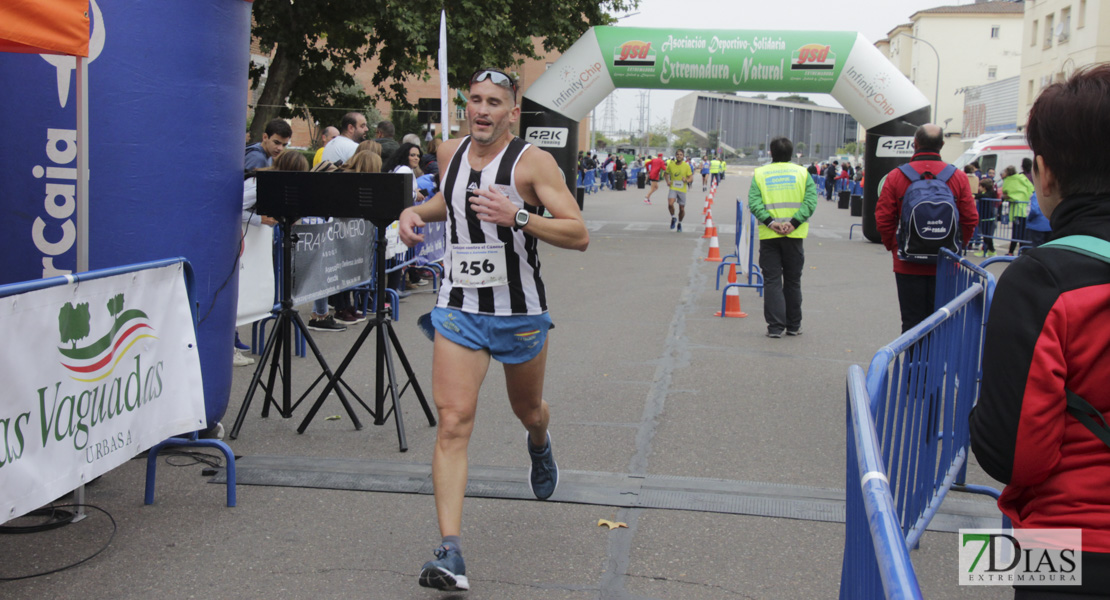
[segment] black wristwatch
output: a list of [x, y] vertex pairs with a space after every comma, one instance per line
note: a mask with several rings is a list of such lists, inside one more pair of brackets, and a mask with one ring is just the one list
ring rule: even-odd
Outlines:
[[530, 218], [530, 214], [526, 209], [521, 209], [517, 211], [514, 220], [514, 230], [518, 230], [521, 229], [528, 224]]

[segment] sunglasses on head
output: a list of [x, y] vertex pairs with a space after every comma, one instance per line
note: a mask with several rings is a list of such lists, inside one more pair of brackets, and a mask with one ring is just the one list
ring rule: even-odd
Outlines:
[[483, 81], [488, 80], [497, 85], [509, 90], [515, 95], [517, 92], [517, 85], [514, 79], [506, 73], [496, 69], [481, 69], [473, 74], [470, 80], [470, 85]]

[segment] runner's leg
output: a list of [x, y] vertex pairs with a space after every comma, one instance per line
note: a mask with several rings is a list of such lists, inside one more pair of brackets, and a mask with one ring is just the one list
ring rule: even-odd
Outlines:
[[437, 333], [433, 353], [433, 395], [439, 419], [432, 465], [434, 496], [441, 535], [460, 535], [462, 508], [467, 480], [467, 450], [474, 423], [478, 394], [490, 363], [490, 354], [483, 350], [473, 350], [457, 344]]

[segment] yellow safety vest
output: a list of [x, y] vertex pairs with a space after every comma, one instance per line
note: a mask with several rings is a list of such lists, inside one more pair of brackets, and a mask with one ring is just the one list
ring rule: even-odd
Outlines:
[[717, 174], [721, 172], [722, 165], [721, 161], [716, 159], [712, 159], [710, 163], [710, 174]]
[[[765, 208], [776, 221], [788, 222], [798, 210], [802, 208], [806, 190], [806, 182], [809, 178], [809, 172], [803, 167], [792, 162], [773, 163], [757, 168], [754, 173], [753, 182], [758, 188]], [[759, 240], [785, 237], [760, 222], [759, 227]], [[805, 238], [808, 233], [808, 221], [803, 223], [786, 237], [795, 238]]]

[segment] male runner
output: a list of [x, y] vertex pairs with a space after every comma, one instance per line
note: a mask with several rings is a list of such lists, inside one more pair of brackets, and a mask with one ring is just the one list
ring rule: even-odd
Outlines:
[[[470, 136], [446, 141], [436, 153], [441, 169], [441, 192], [422, 205], [405, 209], [399, 219], [401, 241], [410, 246], [424, 239], [414, 229], [432, 221], [448, 220], [447, 271], [432, 318], [436, 331], [433, 355], [433, 395], [439, 418], [432, 468], [434, 494], [442, 542], [420, 572], [419, 585], [445, 590], [469, 590], [460, 543], [462, 508], [467, 479], [467, 447], [473, 427], [479, 391], [492, 357], [503, 363], [510, 406], [527, 431], [526, 446], [531, 459], [530, 484], [537, 498], [546, 499], [554, 492], [559, 479], [548, 432], [549, 406], [542, 398], [548, 331], [552, 326], [539, 269], [537, 239], [562, 248], [585, 250], [590, 239], [579, 209], [552, 155], [513, 136], [510, 130], [519, 117], [516, 80], [498, 69], [483, 69], [472, 75], [466, 110]], [[542, 217], [546, 208], [552, 218]]]
[[[671, 216], [670, 229], [682, 232], [682, 221], [685, 215], [686, 195], [688, 185], [693, 183], [693, 174], [690, 164], [684, 161], [684, 150], [678, 149], [675, 154], [675, 159], [668, 162], [664, 174], [669, 188], [668, 197], [668, 209]], [[677, 201], [679, 212], [676, 220], [674, 207]]]
[[648, 179], [650, 183], [650, 189], [645, 198], [645, 204], [651, 205], [650, 198], [658, 188], [660, 176], [665, 167], [665, 162], [663, 158], [663, 154], [659, 153], [657, 157], [651, 160], [645, 166], [648, 170]]

